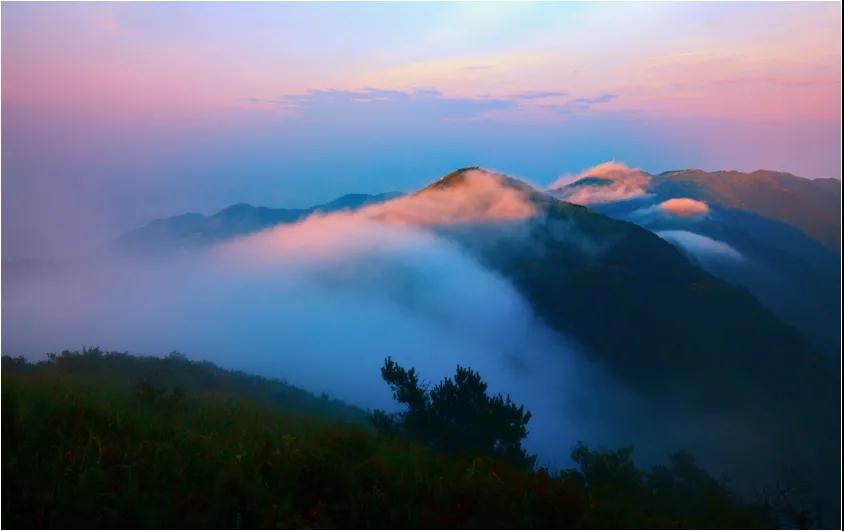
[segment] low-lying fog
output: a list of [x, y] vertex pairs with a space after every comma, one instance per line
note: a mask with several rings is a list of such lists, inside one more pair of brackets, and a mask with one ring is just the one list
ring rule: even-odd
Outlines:
[[[222, 366], [283, 379], [317, 393], [322, 391], [366, 408], [394, 408], [388, 387], [380, 379], [380, 366], [387, 355], [404, 365], [416, 367], [431, 384], [453, 373], [457, 363], [479, 370], [494, 392], [508, 393], [534, 413], [527, 448], [540, 454], [540, 461], [554, 466], [566, 464], [571, 447], [579, 440], [610, 446], [626, 443], [623, 422], [608, 422], [607, 410], [619, 419], [632, 416], [633, 400], [587, 362], [577, 346], [539, 323], [526, 302], [507, 280], [488, 270], [456, 246], [417, 225], [386, 223], [361, 214], [340, 213], [310, 218], [294, 225], [281, 226], [215, 247], [161, 260], [136, 261], [114, 255], [101, 255], [48, 274], [6, 276], [3, 288], [3, 353], [39, 359], [46, 353], [89, 345], [141, 354], [164, 355], [176, 349], [192, 359], [210, 360]], [[374, 210], [383, 218], [384, 206]]]

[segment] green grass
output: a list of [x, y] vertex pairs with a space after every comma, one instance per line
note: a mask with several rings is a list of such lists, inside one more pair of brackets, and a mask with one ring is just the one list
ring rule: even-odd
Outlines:
[[700, 527], [764, 527], [770, 525], [755, 508], [741, 504], [689, 461], [675, 461], [671, 466], [644, 474], [634, 467], [629, 453], [580, 450], [581, 468], [558, 474], [520, 469], [500, 460], [482, 456], [448, 457], [401, 440], [375, 438], [370, 428], [329, 412], [298, 411], [251, 396], [245, 397], [228, 391], [155, 387], [148, 379], [129, 384], [100, 372], [59, 370], [60, 363], [20, 366], [5, 360], [2, 378], [2, 527], [66, 527], [262, 528], [273, 527], [437, 528]]

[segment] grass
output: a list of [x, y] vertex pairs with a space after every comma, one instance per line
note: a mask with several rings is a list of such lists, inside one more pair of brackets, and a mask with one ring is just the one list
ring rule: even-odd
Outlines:
[[401, 440], [377, 438], [367, 426], [329, 412], [297, 411], [263, 399], [216, 390], [164, 388], [144, 378], [130, 385], [103, 373], [58, 370], [60, 361], [22, 369], [5, 359], [2, 380], [2, 527], [7, 528], [256, 528], [291, 527], [392, 528], [753, 527], [770, 527], [762, 512], [737, 500], [687, 460], [645, 474], [634, 467], [628, 452], [594, 452], [579, 447], [581, 468], [557, 474], [521, 469], [500, 460], [483, 456], [449, 457]]

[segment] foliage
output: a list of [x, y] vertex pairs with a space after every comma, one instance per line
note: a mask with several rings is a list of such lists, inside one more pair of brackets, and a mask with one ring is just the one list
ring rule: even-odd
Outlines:
[[529, 470], [493, 456], [450, 456], [401, 439], [374, 436], [361, 425], [338, 422], [329, 416], [297, 413], [268, 400], [226, 391], [209, 393], [195, 387], [162, 387], [158, 379], [130, 382], [90, 376], [99, 364], [109, 364], [108, 355], [86, 360], [85, 371], [73, 364], [32, 365], [4, 359], [2, 382], [2, 527], [171, 528], [295, 527], [398, 528], [747, 527], [771, 526], [755, 508], [741, 504], [690, 462], [681, 460], [647, 474], [636, 469], [629, 451], [594, 452], [581, 445], [572, 456], [580, 468], [557, 474]]
[[527, 424], [531, 417], [531, 413], [500, 394], [493, 396], [486, 395], [487, 386], [478, 373], [469, 368], [458, 366], [454, 377], [445, 379], [429, 390], [422, 385], [414, 368], [407, 370], [388, 357], [381, 370], [382, 377], [392, 389], [394, 399], [408, 407], [406, 411], [390, 415], [377, 409], [370, 420], [380, 435], [400, 436], [421, 443], [435, 451], [451, 454], [487, 454], [500, 457], [527, 468], [533, 467], [536, 457], [527, 454], [521, 446], [521, 442], [527, 435]]
[[97, 348], [87, 348], [80, 351], [64, 351], [60, 354], [47, 354], [47, 361], [30, 364], [23, 358], [2, 357], [3, 371], [28, 372], [47, 374], [74, 375], [94, 383], [115, 386], [122, 388], [147, 384], [160, 388], [174, 388], [206, 394], [230, 394], [258, 400], [293, 411], [322, 416], [365, 425], [367, 416], [364, 410], [329, 397], [324, 393], [318, 396], [281, 381], [223, 369], [209, 362], [191, 362], [184, 354], [174, 351], [164, 358], [146, 356], [140, 357], [118, 352], [107, 352]]
[[579, 465], [579, 469], [563, 471], [561, 479], [574, 487], [574, 491], [586, 499], [593, 510], [587, 513], [582, 523], [587, 528], [639, 527], [645, 521], [647, 527], [710, 528], [752, 527], [761, 523], [762, 515], [770, 514], [768, 507], [741, 505], [725, 487], [696, 465], [692, 456], [682, 452], [672, 455], [668, 466], [660, 465], [647, 472], [638, 470], [632, 459], [633, 449], [629, 447], [613, 451], [593, 451], [581, 443], [572, 451], [572, 459]]

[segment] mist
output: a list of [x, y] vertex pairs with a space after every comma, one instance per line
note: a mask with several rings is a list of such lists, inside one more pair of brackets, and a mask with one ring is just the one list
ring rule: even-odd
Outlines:
[[[626, 428], [600, 414], [607, 409], [634, 418], [635, 400], [586, 359], [577, 345], [538, 322], [527, 303], [506, 279], [486, 269], [456, 245], [419, 226], [378, 221], [394, 208], [382, 206], [361, 212], [313, 216], [297, 224], [282, 226], [216, 246], [165, 260], [138, 261], [110, 253], [37, 275], [3, 275], [3, 353], [38, 359], [48, 352], [90, 346], [148, 355], [165, 355], [174, 349], [192, 359], [213, 361], [223, 367], [278, 378], [316, 393], [323, 392], [364, 408], [397, 409], [387, 386], [380, 379], [380, 366], [388, 355], [406, 367], [414, 366], [431, 385], [452, 374], [458, 364], [475, 368], [490, 385], [490, 392], [509, 394], [533, 412], [525, 448], [540, 455], [540, 462], [553, 466], [566, 464], [571, 447], [579, 440], [613, 447]], [[404, 213], [415, 210], [406, 198], [400, 204]]]

